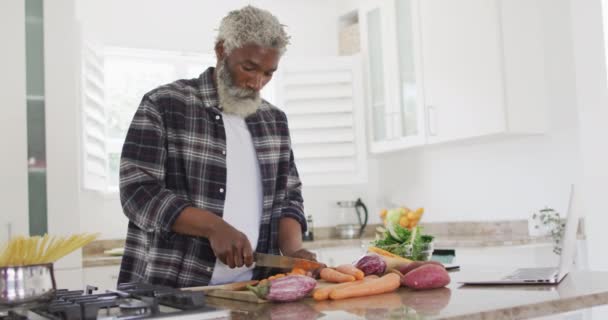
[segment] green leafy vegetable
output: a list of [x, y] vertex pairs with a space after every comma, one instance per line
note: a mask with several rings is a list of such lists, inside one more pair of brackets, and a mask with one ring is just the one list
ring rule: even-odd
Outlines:
[[[433, 236], [423, 234], [423, 228], [419, 226], [416, 227], [414, 232], [397, 224], [393, 224], [393, 234], [388, 230], [386, 230], [381, 238], [373, 242], [373, 245], [377, 247], [390, 252], [394, 254], [414, 260], [428, 260], [427, 253], [434, 238]], [[396, 234], [398, 239], [394, 238]]]

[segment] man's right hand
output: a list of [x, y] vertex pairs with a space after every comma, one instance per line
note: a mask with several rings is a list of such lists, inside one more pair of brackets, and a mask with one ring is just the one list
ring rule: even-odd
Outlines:
[[208, 238], [212, 249], [218, 259], [231, 268], [246, 266], [249, 267], [253, 264], [253, 253], [251, 245], [246, 235], [236, 229], [226, 222], [222, 221], [210, 234]]
[[246, 266], [249, 267], [253, 264], [253, 256], [251, 244], [245, 234], [236, 229], [226, 222], [220, 217], [206, 210], [192, 207], [188, 207], [181, 212], [172, 227], [173, 231], [183, 234], [207, 238], [210, 242], [213, 251], [217, 258], [231, 268]]

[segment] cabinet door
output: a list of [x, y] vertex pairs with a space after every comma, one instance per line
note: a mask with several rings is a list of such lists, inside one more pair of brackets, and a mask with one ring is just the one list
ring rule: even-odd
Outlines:
[[360, 23], [362, 38], [361, 37], [362, 52], [364, 52], [365, 71], [367, 82], [367, 95], [366, 104], [369, 111], [370, 119], [370, 139], [372, 142], [382, 141], [388, 139], [392, 136], [392, 123], [389, 115], [390, 113], [388, 100], [390, 96], [386, 84], [386, 76], [385, 65], [389, 59], [387, 51], [385, 47], [388, 41], [387, 28], [385, 21], [385, 12], [381, 3], [364, 4], [360, 13]]
[[419, 41], [416, 0], [367, 1], [360, 11], [361, 40], [365, 61], [367, 77], [367, 107], [369, 111], [370, 148], [373, 153], [395, 150], [422, 144], [424, 140], [424, 120], [423, 113], [420, 66]]
[[83, 281], [83, 268], [75, 268], [73, 269], [54, 269], [54, 273], [56, 282], [58, 289], [80, 290], [84, 288]]
[[102, 292], [109, 289], [116, 289], [120, 265], [115, 265], [113, 266], [90, 267], [83, 269], [83, 279], [85, 285], [91, 285], [96, 287]]
[[390, 25], [391, 37], [395, 46], [389, 49], [396, 53], [395, 65], [390, 69], [396, 71], [389, 74], [394, 78], [390, 82], [398, 84], [391, 95], [395, 100], [396, 107], [392, 110], [394, 117], [393, 136], [399, 139], [409, 138], [417, 143], [423, 143], [424, 133], [424, 126], [422, 76], [421, 68], [422, 60], [420, 52], [420, 23], [417, 15], [419, 0], [393, 0], [386, 3], [390, 5], [388, 12], [395, 13], [386, 18]]
[[422, 34], [422, 47], [425, 101], [428, 120], [428, 143], [441, 142], [501, 132], [506, 129], [503, 82], [501, 34], [497, 0], [425, 0], [420, 2], [420, 14]]

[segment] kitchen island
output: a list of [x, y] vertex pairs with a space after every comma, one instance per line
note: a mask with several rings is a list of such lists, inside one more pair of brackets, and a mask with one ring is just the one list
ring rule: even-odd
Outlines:
[[569, 274], [559, 285], [463, 286], [457, 283], [462, 276], [479, 269], [463, 267], [462, 271], [451, 273], [452, 282], [447, 288], [424, 291], [413, 291], [402, 287], [394, 293], [336, 301], [326, 301], [318, 302], [308, 299], [292, 303], [281, 304], [267, 303], [257, 304], [224, 299], [207, 297], [208, 305], [231, 309], [232, 319], [298, 319], [302, 320], [313, 319], [527, 319], [608, 304], [608, 272], [576, 271]]

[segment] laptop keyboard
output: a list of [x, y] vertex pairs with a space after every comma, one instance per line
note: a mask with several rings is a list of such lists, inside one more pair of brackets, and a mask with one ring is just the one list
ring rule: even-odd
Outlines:
[[547, 268], [524, 268], [518, 269], [511, 274], [505, 277], [504, 280], [552, 280], [556, 276], [558, 271], [557, 268], [551, 267]]

